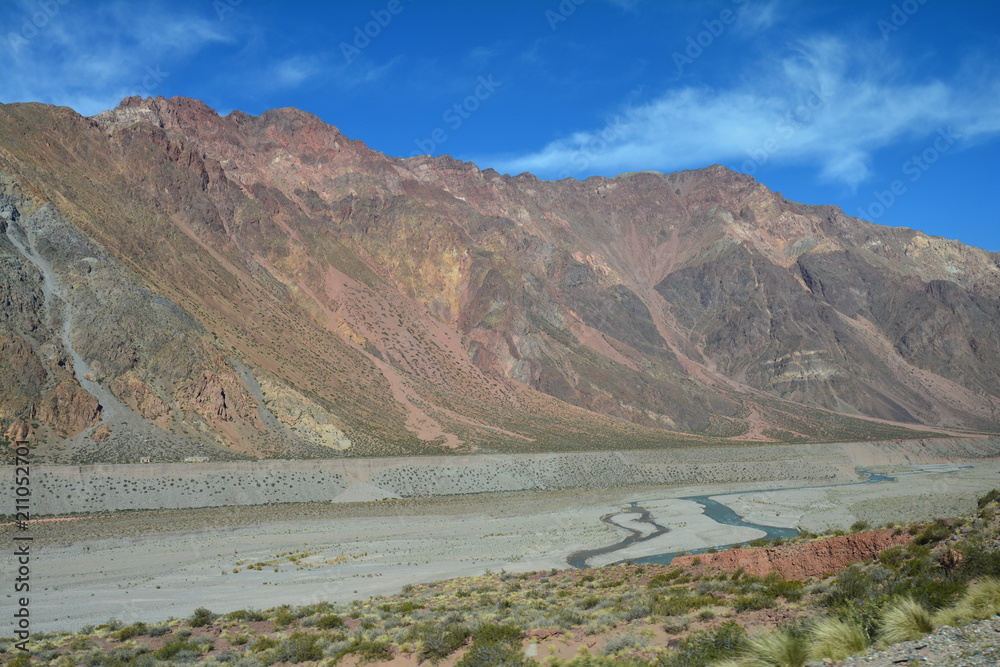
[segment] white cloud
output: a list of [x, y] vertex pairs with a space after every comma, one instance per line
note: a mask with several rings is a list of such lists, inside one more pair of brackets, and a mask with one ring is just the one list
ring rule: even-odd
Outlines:
[[124, 97], [131, 94], [153, 95], [163, 93], [173, 63], [199, 52], [209, 45], [234, 41], [214, 16], [186, 13], [172, 7], [139, 3], [121, 3], [87, 7], [53, 2], [46, 5], [52, 8], [48, 15], [38, 14], [39, 3], [10, 5], [4, 13], [14, 29], [6, 33], [0, 41], [0, 101], [35, 101], [70, 106], [82, 114], [90, 115], [114, 106]]
[[510, 173], [528, 171], [554, 178], [650, 169], [673, 170], [722, 163], [744, 164], [751, 173], [764, 162], [808, 165], [816, 169], [821, 179], [855, 187], [869, 176], [873, 152], [903, 139], [934, 135], [938, 129], [949, 125], [966, 138], [1000, 133], [1000, 108], [997, 104], [1000, 80], [949, 81], [907, 79], [904, 65], [893, 63], [881, 44], [869, 47], [830, 37], [805, 38], [787, 56], [748, 64], [749, 73], [738, 84], [726, 89], [687, 86], [669, 89], [646, 103], [622, 107], [603, 127], [574, 133], [527, 155], [476, 159], [477, 163]]
[[321, 65], [314, 59], [301, 56], [294, 56], [274, 63], [269, 69], [267, 75], [263, 78], [263, 82], [272, 87], [297, 87], [307, 80], [319, 74], [322, 70]]
[[744, 5], [739, 11], [739, 19], [735, 26], [737, 32], [745, 36], [749, 36], [772, 27], [779, 19], [778, 8], [780, 3], [776, 0], [768, 2], [755, 1]]

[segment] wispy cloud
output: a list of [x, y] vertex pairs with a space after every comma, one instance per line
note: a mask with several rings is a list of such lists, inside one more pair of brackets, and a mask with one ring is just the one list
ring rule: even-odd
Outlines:
[[213, 16], [196, 14], [158, 5], [120, 3], [86, 7], [48, 3], [57, 10], [43, 20], [37, 19], [39, 3], [20, 3], [6, 7], [4, 14], [14, 28], [0, 44], [0, 101], [40, 101], [70, 106], [86, 116], [111, 107], [128, 94], [155, 94], [172, 69], [171, 63], [190, 56], [213, 44], [230, 43], [235, 40]]
[[948, 124], [967, 138], [1000, 133], [1000, 108], [994, 103], [1000, 93], [1000, 80], [995, 75], [972, 78], [955, 77], [948, 82], [915, 78], [902, 63], [893, 63], [883, 45], [863, 45], [825, 36], [804, 39], [780, 56], [749, 64], [741, 82], [725, 90], [690, 86], [671, 88], [646, 103], [622, 107], [603, 127], [577, 132], [524, 155], [477, 159], [478, 164], [511, 173], [530, 171], [549, 178], [650, 169], [672, 170], [718, 163], [737, 163], [763, 156], [766, 160], [812, 166], [822, 180], [856, 186], [869, 176], [872, 157], [877, 150], [900, 140], [930, 135]]
[[772, 0], [768, 2], [758, 1], [751, 2], [741, 7], [739, 11], [739, 19], [735, 27], [737, 32], [745, 36], [750, 36], [770, 28], [776, 24], [780, 18], [779, 11], [780, 3], [776, 0]]
[[293, 56], [278, 61], [271, 64], [262, 80], [271, 87], [288, 88], [295, 87], [320, 74], [323, 70], [322, 64], [315, 58], [303, 56]]

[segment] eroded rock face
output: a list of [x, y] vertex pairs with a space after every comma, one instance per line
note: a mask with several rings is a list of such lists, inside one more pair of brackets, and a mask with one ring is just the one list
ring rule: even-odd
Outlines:
[[[803, 579], [837, 573], [853, 563], [872, 561], [883, 551], [893, 546], [909, 543], [911, 536], [905, 533], [896, 534], [891, 530], [865, 532], [829, 538], [807, 543], [771, 547], [731, 549], [712, 554], [676, 557], [671, 565], [733, 572], [740, 569], [755, 576], [763, 576], [775, 572], [788, 579]], [[700, 559], [700, 566], [694, 566], [695, 559]]]
[[[695, 171], [546, 182], [525, 174], [513, 178], [444, 157], [387, 158], [302, 110], [279, 109], [254, 117], [236, 111], [224, 118], [196, 99], [131, 98], [93, 118], [38, 104], [0, 106], [0, 341], [12, 364], [0, 372], [0, 421], [39, 419], [38, 438], [53, 442], [72, 438], [102, 418], [112, 433], [97, 449], [80, 442], [81, 456], [105, 458], [134, 440], [187, 455], [234, 452], [254, 456], [373, 454], [530, 447], [651, 446], [706, 437], [790, 440], [912, 437], [922, 425], [984, 429], [1000, 421], [1000, 255], [909, 230], [884, 228], [847, 217], [838, 208], [797, 205], [746, 176], [717, 166]], [[263, 383], [276, 388], [273, 409], [256, 392]]]

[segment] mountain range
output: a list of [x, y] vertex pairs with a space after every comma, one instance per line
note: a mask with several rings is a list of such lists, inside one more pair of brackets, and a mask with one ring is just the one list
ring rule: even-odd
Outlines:
[[253, 117], [237, 110], [224, 117], [197, 100], [131, 97], [112, 110], [86, 118], [68, 108], [34, 104], [0, 104], [0, 431], [6, 439], [33, 441], [38, 462], [83, 463], [150, 460], [320, 457], [643, 448], [760, 441], [840, 441], [996, 433], [1000, 424], [1000, 255], [906, 228], [884, 227], [847, 216], [837, 207], [793, 203], [753, 179], [720, 166], [675, 173], [642, 172], [545, 182], [527, 173], [508, 176], [445, 156], [398, 158], [383, 155], [306, 112], [286, 107]]

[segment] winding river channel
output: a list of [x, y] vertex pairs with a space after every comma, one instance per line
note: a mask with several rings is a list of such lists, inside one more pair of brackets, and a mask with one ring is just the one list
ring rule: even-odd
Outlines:
[[[761, 539], [770, 540], [798, 536], [798, 530], [747, 522], [731, 508], [713, 499], [718, 497], [801, 489], [815, 489], [878, 483], [895, 481], [895, 478], [883, 473], [860, 470], [859, 474], [864, 477], [864, 481], [842, 484], [752, 490], [677, 498], [694, 502], [701, 506], [703, 515], [719, 524], [757, 529], [766, 532]], [[669, 528], [657, 523], [647, 509], [639, 506], [637, 502], [631, 502], [628, 508], [602, 517], [603, 522], [628, 531], [629, 535], [617, 543], [603, 547], [574, 552], [567, 559], [567, 563], [573, 568], [587, 568], [587, 562], [592, 558], [621, 550], [634, 544], [657, 538], [669, 532]], [[636, 564], [668, 564], [680, 553], [671, 552], [651, 556], [632, 558], [615, 563], [629, 562]], [[637, 516], [632, 521], [648, 524], [653, 529], [647, 532], [619, 523], [615, 519], [629, 514]], [[688, 550], [684, 554], [695, 554], [704, 552], [711, 548], [730, 546], [739, 542], [735, 542], [702, 549]]]

